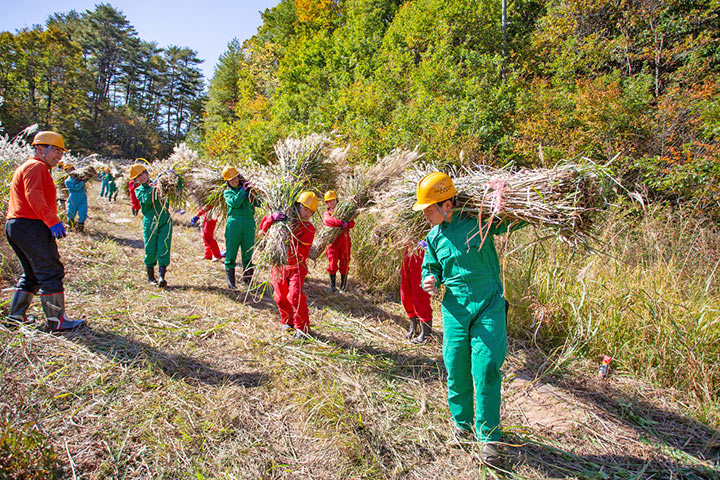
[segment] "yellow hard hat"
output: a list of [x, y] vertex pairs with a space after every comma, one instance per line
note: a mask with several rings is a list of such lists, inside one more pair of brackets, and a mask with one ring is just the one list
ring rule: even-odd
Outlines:
[[[140, 164], [133, 164], [130, 168], [129, 175], [129, 179], [132, 180], [139, 176], [141, 174], [146, 171], [146, 169], [144, 165]], [[105, 169], [105, 171], [109, 173], [109, 169]]]
[[222, 174], [224, 181], [228, 181], [238, 176], [239, 174], [238, 170], [235, 167], [231, 166], [227, 166], [223, 169]]
[[308, 191], [301, 192], [296, 201], [309, 209], [314, 212], [317, 210], [318, 204], [318, 199], [314, 192]]
[[55, 132], [49, 131], [41, 131], [36, 134], [32, 142], [32, 146], [39, 145], [51, 145], [57, 147], [63, 151], [67, 151], [65, 147], [63, 137], [59, 134]]
[[415, 212], [423, 210], [429, 206], [434, 204], [451, 198], [457, 195], [457, 191], [451, 179], [447, 174], [440, 172], [432, 172], [423, 177], [418, 183], [416, 191], [417, 200], [412, 208]]
[[332, 190], [328, 190], [324, 195], [324, 201], [326, 202], [330, 201], [334, 199], [337, 200], [338, 198], [336, 193]]

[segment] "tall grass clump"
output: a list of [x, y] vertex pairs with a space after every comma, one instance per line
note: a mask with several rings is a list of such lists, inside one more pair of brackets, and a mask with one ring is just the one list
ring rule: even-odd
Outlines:
[[[626, 204], [613, 208], [596, 234], [605, 247], [604, 254], [589, 254], [570, 249], [556, 242], [544, 242], [525, 249], [518, 249], [504, 258], [506, 291], [512, 304], [520, 306], [520, 312], [510, 318], [509, 329], [512, 335], [531, 338], [554, 358], [556, 365], [576, 353], [599, 360], [603, 354], [612, 356], [614, 368], [639, 375], [657, 384], [690, 393], [702, 406], [698, 416], [715, 425], [720, 423], [720, 287], [720, 227], [708, 221], [698, 221], [680, 212], [654, 205], [642, 214]], [[514, 233], [513, 242], [530, 243], [534, 240], [530, 228]]]

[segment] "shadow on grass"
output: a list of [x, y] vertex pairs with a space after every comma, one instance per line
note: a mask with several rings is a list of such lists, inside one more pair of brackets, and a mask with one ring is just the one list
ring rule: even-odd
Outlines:
[[[629, 457], [605, 458], [602, 463], [603, 456], [582, 456], [584, 462], [588, 464], [611, 465], [603, 470], [611, 474], [614, 468], [624, 472], [622, 478], [630, 472], [646, 470], [636, 478], [707, 478], [720, 479], [720, 432], [694, 419], [657, 406], [644, 399], [629, 394], [610, 382], [600, 381], [593, 377], [556, 374], [549, 374], [541, 376], [541, 381], [567, 391], [586, 404], [592, 406], [595, 414], [605, 423], [635, 430], [643, 442], [660, 448], [667, 457], [686, 461], [650, 461]], [[529, 459], [537, 457], [538, 449], [554, 452], [563, 469], [569, 466], [561, 459], [575, 456], [554, 447], [541, 443], [527, 445], [520, 450], [527, 451]], [[517, 376], [530, 380], [537, 379], [541, 366], [529, 360]], [[548, 458], [546, 454], [536, 467], [540, 469], [547, 467]], [[702, 463], [713, 466], [705, 468]], [[556, 472], [547, 471], [555, 476]], [[611, 476], [598, 478], [616, 478]]]
[[[407, 317], [391, 313], [379, 307], [376, 300], [359, 290], [353, 287], [342, 293], [338, 292], [330, 293], [328, 290], [329, 282], [324, 282], [315, 278], [307, 277], [305, 284], [305, 291], [309, 301], [313, 304], [320, 307], [362, 318], [370, 316], [381, 321], [390, 320], [398, 326], [402, 332], [408, 332], [410, 323]], [[441, 343], [443, 339], [442, 332], [433, 329], [432, 336]]]
[[[165, 290], [174, 291], [192, 291], [207, 294], [223, 295], [229, 299], [246, 305], [255, 308], [264, 310], [277, 308], [272, 298], [272, 293], [271, 289], [266, 290], [261, 296], [261, 290], [253, 291], [249, 291], [243, 286], [239, 286], [239, 290], [232, 290], [226, 287], [221, 287], [213, 285], [206, 286], [190, 285], [171, 285], [164, 287]], [[172, 278], [168, 276], [168, 281], [171, 282]]]
[[629, 455], [578, 455], [535, 440], [528, 442], [526, 438], [510, 436], [509, 441], [513, 443], [524, 443], [524, 445], [510, 454], [505, 463], [505, 468], [512, 470], [518, 465], [523, 464], [537, 471], [542, 478], [573, 479], [647, 479], [651, 478], [664, 479], [710, 480], [720, 478], [720, 471], [715, 468], [689, 464], [677, 459], [666, 458], [649, 460]]
[[192, 357], [180, 354], [163, 352], [146, 343], [110, 332], [85, 327], [72, 334], [66, 335], [66, 339], [84, 346], [94, 353], [102, 355], [124, 366], [141, 369], [151, 368], [160, 370], [169, 377], [181, 379], [191, 384], [220, 385], [232, 384], [249, 388], [257, 387], [267, 383], [269, 379], [265, 373], [257, 372], [226, 373], [215, 369], [203, 362]]
[[101, 232], [92, 232], [86, 231], [85, 235], [93, 238], [99, 240], [109, 240], [119, 245], [133, 248], [138, 249], [144, 249], [144, 239], [137, 239], [121, 237], [109, 233]]

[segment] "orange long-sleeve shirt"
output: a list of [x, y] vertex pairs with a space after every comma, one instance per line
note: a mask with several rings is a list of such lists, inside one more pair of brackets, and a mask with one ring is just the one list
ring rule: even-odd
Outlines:
[[56, 188], [50, 173], [50, 167], [40, 159], [32, 157], [17, 168], [14, 173], [11, 181], [7, 219], [19, 218], [36, 219], [40, 220], [50, 227], [60, 222], [57, 214], [56, 193]]

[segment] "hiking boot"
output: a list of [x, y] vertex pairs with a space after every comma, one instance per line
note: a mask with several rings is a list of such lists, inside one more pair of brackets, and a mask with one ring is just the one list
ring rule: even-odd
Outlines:
[[79, 222], [77, 225], [77, 231], [80, 233], [84, 233], [84, 222]]
[[33, 324], [35, 320], [33, 316], [27, 317], [26, 312], [30, 306], [34, 294], [22, 290], [16, 289], [11, 301], [7, 318], [8, 324], [13, 325], [24, 324], [29, 325]]
[[146, 268], [148, 283], [152, 284], [156, 284], [157, 282], [154, 271], [154, 266], [152, 267], [146, 267]]
[[47, 319], [47, 324], [48, 328], [51, 332], [64, 331], [76, 328], [81, 326], [85, 323], [83, 319], [74, 320], [69, 318], [65, 313], [65, 305], [64, 292], [53, 294], [40, 296], [43, 310]]
[[419, 344], [423, 343], [429, 339], [432, 334], [432, 321], [426, 322], [420, 322], [420, 328], [421, 326], [420, 334], [415, 338], [410, 341], [414, 344]]
[[501, 464], [502, 458], [500, 452], [496, 443], [492, 442], [488, 442], [483, 445], [482, 450], [480, 454], [480, 458], [483, 463], [492, 467], [497, 467]]
[[159, 277], [157, 285], [162, 288], [166, 287], [167, 286], [167, 282], [165, 278], [166, 268], [167, 267], [163, 265], [159, 265], [158, 267], [158, 271]]
[[235, 268], [226, 268], [226, 280], [228, 288], [232, 290], [237, 290], [236, 283], [235, 272]]
[[336, 274], [329, 274], [330, 285], [329, 290], [330, 293], [334, 293], [336, 290]]

